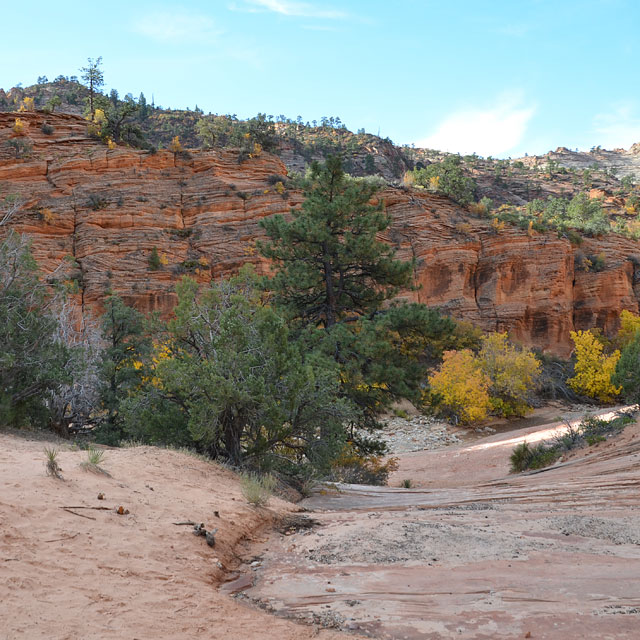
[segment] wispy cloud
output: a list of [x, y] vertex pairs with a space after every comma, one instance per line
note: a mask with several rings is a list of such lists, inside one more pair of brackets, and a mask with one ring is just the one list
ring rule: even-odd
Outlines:
[[593, 126], [597, 143], [606, 149], [621, 148], [628, 148], [633, 144], [640, 141], [640, 114], [635, 104], [630, 102], [614, 106], [610, 112], [599, 114], [594, 117]]
[[329, 19], [344, 19], [348, 17], [347, 12], [329, 7], [319, 6], [306, 2], [300, 2], [292, 0], [245, 0], [240, 4], [233, 3], [230, 7], [233, 10], [237, 10], [249, 12], [264, 12], [268, 11], [285, 16], [310, 18]]
[[132, 26], [133, 31], [141, 35], [162, 43], [209, 42], [214, 41], [223, 33], [216, 26], [212, 19], [205, 15], [199, 15], [186, 12], [177, 12], [159, 11], [146, 16], [135, 21]]
[[535, 106], [525, 106], [522, 92], [507, 92], [500, 95], [495, 103], [484, 109], [472, 108], [464, 109], [454, 112], [443, 120], [432, 134], [416, 143], [419, 147], [438, 149], [444, 151], [464, 153], [477, 153], [484, 156], [499, 156], [513, 150], [522, 140], [527, 130], [528, 125], [535, 112]]

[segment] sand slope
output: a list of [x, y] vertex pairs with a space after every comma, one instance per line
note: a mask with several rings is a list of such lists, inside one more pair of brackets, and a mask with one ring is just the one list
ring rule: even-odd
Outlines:
[[[231, 472], [178, 452], [146, 447], [106, 451], [103, 467], [111, 473], [111, 478], [85, 471], [79, 466], [87, 454], [61, 445], [60, 461], [65, 482], [45, 476], [43, 447], [49, 443], [0, 434], [0, 639], [52, 639], [107, 638], [130, 639], [200, 637], [234, 639], [256, 638], [292, 640], [314, 637], [314, 629], [272, 617], [218, 592], [216, 586], [234, 562], [234, 546], [242, 539], [256, 534], [272, 515], [249, 507], [242, 497], [237, 480]], [[188, 520], [203, 521], [208, 528], [219, 527], [215, 549], [190, 532], [191, 527], [171, 524]], [[92, 519], [68, 513], [61, 506], [123, 506], [131, 513], [118, 516], [115, 511], [76, 510]], [[282, 501], [273, 501], [270, 512], [281, 513], [295, 507]], [[330, 639], [338, 636], [334, 632], [321, 631], [319, 637]], [[104, 492], [105, 500], [97, 501], [98, 492]]]

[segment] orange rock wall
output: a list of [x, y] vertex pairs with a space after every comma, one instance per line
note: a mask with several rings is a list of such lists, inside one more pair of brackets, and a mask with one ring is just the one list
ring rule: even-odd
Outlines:
[[[169, 313], [175, 301], [173, 285], [186, 272], [204, 280], [229, 274], [248, 261], [259, 262], [253, 244], [260, 235], [259, 219], [286, 212], [301, 202], [300, 193], [279, 194], [272, 183], [287, 171], [279, 158], [267, 154], [239, 163], [235, 152], [226, 150], [177, 155], [168, 151], [146, 152], [122, 148], [111, 150], [87, 136], [85, 121], [75, 116], [0, 113], [0, 198], [15, 193], [24, 199], [23, 207], [0, 233], [10, 228], [32, 235], [34, 254], [44, 271], [78, 283], [78, 299], [85, 313], [99, 310], [106, 291], [111, 288], [142, 310]], [[415, 259], [415, 290], [404, 296], [438, 306], [487, 330], [509, 330], [514, 338], [563, 355], [570, 351], [569, 330], [599, 326], [611, 334], [616, 328], [621, 309], [637, 312], [640, 295], [640, 244], [617, 236], [586, 241], [580, 250], [587, 254], [605, 253], [605, 269], [598, 273], [574, 270], [575, 247], [555, 234], [531, 234], [511, 228], [495, 233], [486, 220], [474, 219], [446, 198], [391, 187], [382, 194], [393, 222], [386, 239], [398, 247], [400, 257]], [[18, 137], [33, 145], [30, 157], [18, 158], [6, 141]], [[155, 271], [149, 268], [149, 256], [155, 246], [166, 265]], [[12, 128], [18, 114], [27, 124], [25, 135], [17, 136]], [[43, 119], [55, 127], [52, 135], [41, 133]]]

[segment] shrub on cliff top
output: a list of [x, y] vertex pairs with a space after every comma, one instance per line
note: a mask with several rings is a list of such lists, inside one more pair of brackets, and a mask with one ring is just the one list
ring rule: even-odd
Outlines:
[[424, 187], [443, 194], [462, 205], [468, 204], [474, 201], [477, 186], [474, 180], [464, 174], [461, 157], [455, 155], [448, 155], [440, 162], [435, 162], [424, 168], [413, 170], [409, 179], [415, 185]]

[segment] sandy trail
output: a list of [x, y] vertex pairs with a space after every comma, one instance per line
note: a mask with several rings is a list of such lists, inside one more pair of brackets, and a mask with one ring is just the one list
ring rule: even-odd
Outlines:
[[[43, 447], [49, 443], [0, 434], [0, 639], [100, 639], [201, 638], [294, 640], [315, 637], [315, 629], [272, 617], [218, 592], [216, 588], [236, 562], [236, 546], [244, 539], [261, 539], [263, 528], [275, 517], [296, 507], [275, 499], [269, 511], [250, 508], [242, 497], [236, 476], [220, 467], [177, 452], [148, 447], [107, 451], [103, 465], [112, 477], [85, 472], [79, 465], [87, 455], [59, 443], [64, 482], [45, 476]], [[203, 522], [210, 528], [218, 527], [216, 548], [209, 548], [203, 538], [192, 535], [189, 527], [171, 524], [188, 520]], [[109, 510], [75, 510], [87, 518], [62, 510], [60, 506], [108, 506]], [[122, 504], [131, 513], [119, 516], [112, 509]], [[321, 631], [319, 638], [338, 638], [335, 632]], [[106, 494], [103, 501], [96, 500], [99, 492]]]
[[558, 425], [531, 428], [484, 438], [469, 445], [403, 455], [392, 485], [408, 477], [422, 487], [414, 489], [342, 486], [336, 491], [320, 491], [303, 503], [321, 526], [286, 537], [272, 536], [261, 551], [265, 554], [254, 586], [245, 593], [280, 614], [311, 620], [381, 638], [640, 638], [640, 423], [628, 427], [622, 435], [582, 451], [552, 469], [529, 475], [508, 475], [508, 455], [517, 441], [545, 439]]

